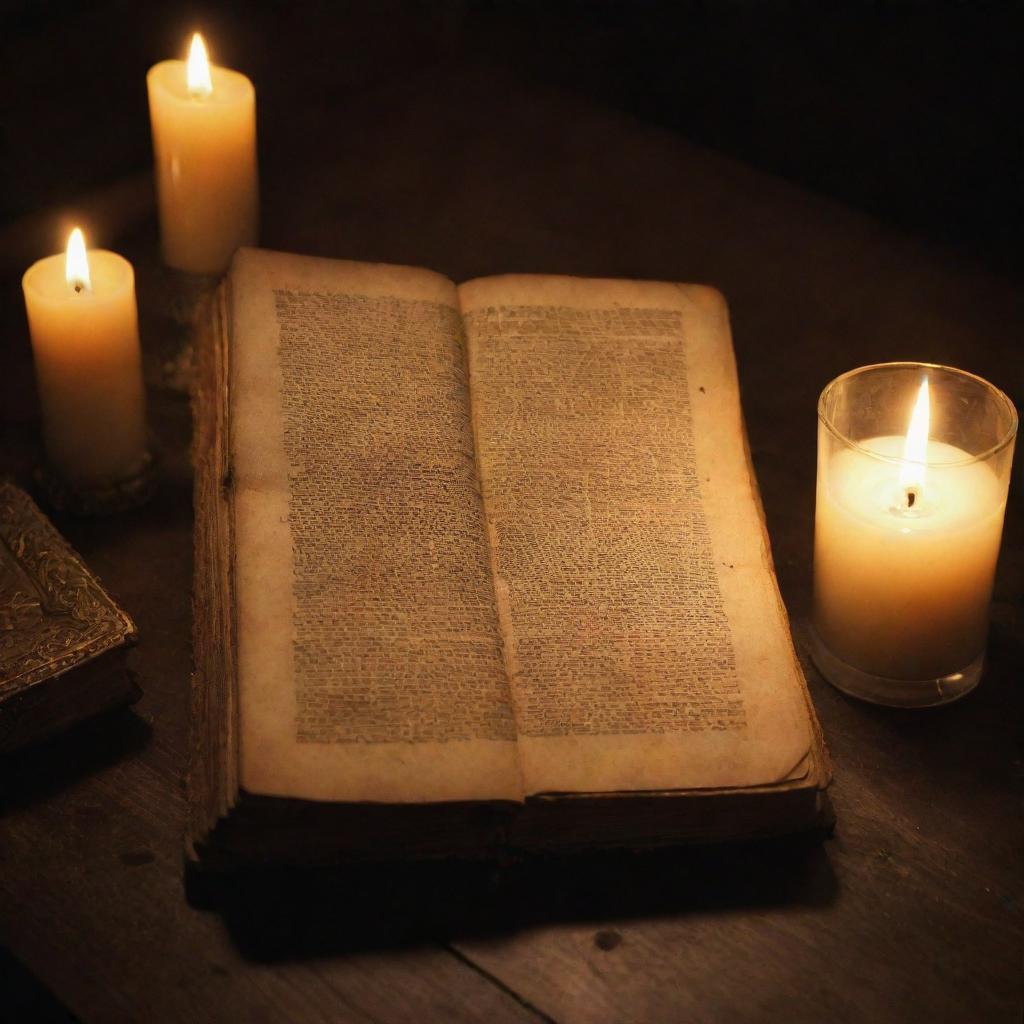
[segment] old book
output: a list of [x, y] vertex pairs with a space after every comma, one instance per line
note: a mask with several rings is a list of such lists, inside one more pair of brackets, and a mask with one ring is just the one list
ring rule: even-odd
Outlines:
[[126, 649], [136, 641], [136, 627], [24, 491], [9, 482], [0, 482], [0, 753], [9, 753], [31, 742], [51, 736], [88, 717], [134, 701], [141, 694], [126, 667]]
[[726, 305], [717, 291], [696, 285], [507, 275], [456, 284], [432, 271], [241, 250], [201, 333], [196, 408], [196, 545], [194, 725], [188, 851], [202, 863], [335, 861], [722, 839], [798, 830], [820, 822], [829, 767], [779, 595], [745, 438]]

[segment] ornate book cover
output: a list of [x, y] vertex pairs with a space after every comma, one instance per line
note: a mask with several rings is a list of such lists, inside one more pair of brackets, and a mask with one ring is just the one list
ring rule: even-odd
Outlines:
[[138, 638], [134, 622], [118, 605], [26, 493], [9, 482], [0, 483], [0, 752], [7, 752], [62, 729], [87, 716], [136, 699], [139, 693], [124, 664], [124, 650]]

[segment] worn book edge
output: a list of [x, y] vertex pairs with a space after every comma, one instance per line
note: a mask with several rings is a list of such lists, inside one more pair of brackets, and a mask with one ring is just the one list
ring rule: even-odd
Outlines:
[[194, 844], [214, 828], [218, 819], [226, 815], [237, 799], [237, 727], [234, 601], [231, 562], [233, 555], [228, 448], [227, 400], [226, 281], [200, 311], [196, 335], [196, 382], [193, 397], [193, 441], [195, 534], [194, 538], [193, 631], [194, 660], [190, 714], [190, 750], [187, 786], [189, 812], [186, 848], [190, 858], [196, 857]]

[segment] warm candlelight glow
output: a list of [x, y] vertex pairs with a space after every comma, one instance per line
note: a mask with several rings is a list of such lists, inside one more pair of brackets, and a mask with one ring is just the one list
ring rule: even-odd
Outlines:
[[998, 556], [1017, 419], [1009, 399], [985, 381], [954, 368], [918, 363], [891, 363], [862, 367], [832, 380], [819, 397], [818, 466], [815, 531], [813, 657], [828, 679], [844, 692], [870, 701], [900, 707], [921, 707], [947, 703], [970, 691], [981, 677], [994, 575]]
[[76, 227], [71, 233], [67, 244], [65, 266], [65, 275], [67, 283], [77, 292], [84, 290], [88, 291], [92, 289], [84, 237], [81, 229]]
[[186, 72], [189, 93], [194, 97], [208, 97], [213, 90], [209, 63], [206, 48], [200, 33], [195, 33], [192, 38]]
[[926, 377], [921, 384], [908, 428], [903, 453], [903, 462], [900, 472], [900, 484], [906, 493], [908, 507], [913, 505], [925, 480], [925, 464], [927, 456], [930, 415], [930, 406], [928, 382]]
[[197, 274], [223, 273], [238, 247], [255, 245], [258, 237], [258, 179], [256, 155], [255, 91], [252, 82], [239, 72], [211, 64], [201, 35], [192, 35], [187, 60], [163, 60], [149, 69], [147, 78], [163, 255], [170, 266]]
[[48, 470], [73, 488], [104, 488], [136, 477], [146, 460], [145, 402], [142, 376], [133, 267], [118, 254], [101, 249], [86, 250], [86, 240], [77, 226], [69, 235], [65, 251], [38, 260], [25, 273], [22, 282], [35, 366]]

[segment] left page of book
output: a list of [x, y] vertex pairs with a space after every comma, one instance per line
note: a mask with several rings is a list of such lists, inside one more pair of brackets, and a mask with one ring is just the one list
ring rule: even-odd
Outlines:
[[241, 786], [251, 793], [321, 800], [403, 803], [522, 799], [509, 683], [504, 670], [473, 445], [462, 326], [454, 284], [442, 276], [420, 269], [325, 260], [241, 249], [230, 273], [229, 430], [235, 537], [235, 580]]

